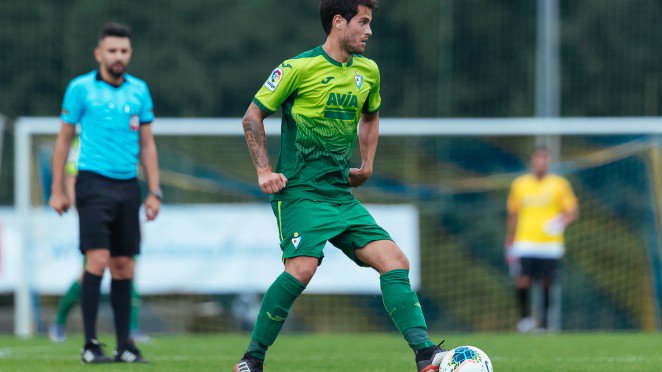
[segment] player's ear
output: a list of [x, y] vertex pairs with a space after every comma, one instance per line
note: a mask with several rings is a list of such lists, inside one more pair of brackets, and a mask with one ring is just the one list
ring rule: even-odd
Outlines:
[[96, 47], [95, 48], [93, 53], [95, 58], [98, 63], [101, 63], [101, 47], [100, 45]]
[[339, 30], [341, 30], [345, 28], [346, 24], [347, 21], [341, 15], [337, 14], [336, 14], [333, 19], [332, 24], [333, 27]]

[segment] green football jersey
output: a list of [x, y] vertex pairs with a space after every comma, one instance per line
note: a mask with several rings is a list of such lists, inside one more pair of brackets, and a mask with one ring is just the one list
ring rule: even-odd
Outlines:
[[283, 173], [288, 180], [286, 187], [273, 196], [271, 200], [308, 199], [327, 202], [342, 202], [354, 200], [348, 181], [350, 159], [356, 142], [358, 123], [362, 112], [371, 113], [378, 111], [381, 102], [380, 91], [380, 77], [378, 67], [374, 61], [359, 55], [352, 55], [347, 63], [341, 63], [334, 60], [319, 46], [284, 62], [274, 70], [253, 100], [262, 110], [270, 114], [282, 106], [281, 147], [276, 172]]

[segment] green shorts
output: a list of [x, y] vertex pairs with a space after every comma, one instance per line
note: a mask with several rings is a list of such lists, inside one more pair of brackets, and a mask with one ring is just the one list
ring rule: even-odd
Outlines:
[[376, 223], [374, 219], [361, 203], [357, 201], [341, 204], [334, 204], [303, 199], [296, 200], [285, 200], [272, 202], [272, 208], [277, 219], [281, 249], [283, 253], [283, 259], [301, 256], [318, 257], [321, 264], [324, 255], [323, 250], [327, 241], [331, 242], [334, 246], [342, 250], [345, 255], [361, 266], [367, 266], [355, 258], [355, 249], [362, 248], [372, 241], [385, 240], [392, 240], [389, 234]]

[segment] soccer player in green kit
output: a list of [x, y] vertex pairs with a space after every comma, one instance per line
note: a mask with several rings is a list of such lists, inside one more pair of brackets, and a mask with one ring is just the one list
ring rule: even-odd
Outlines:
[[[267, 350], [274, 342], [294, 301], [303, 291], [322, 262], [324, 245], [329, 241], [360, 266], [368, 266], [379, 272], [384, 305], [396, 326], [414, 352], [417, 371], [436, 371], [446, 352], [430, 340], [419, 300], [411, 288], [408, 276], [409, 262], [405, 255], [352, 194], [350, 187], [359, 187], [371, 177], [378, 136], [380, 97], [380, 79], [378, 67], [374, 61], [361, 56], [372, 33], [370, 25], [377, 0], [320, 0], [320, 18], [327, 37], [324, 44], [285, 61], [274, 70], [254, 98], [242, 121], [248, 146], [257, 172], [259, 186], [266, 194], [272, 194], [271, 202], [278, 226], [285, 270], [273, 283], [265, 294], [247, 351], [233, 370], [237, 372], [262, 371]], [[267, 151], [263, 120], [282, 106], [281, 150], [276, 171], [272, 169]], [[358, 134], [362, 163], [361, 168], [350, 168], [350, 160]]]

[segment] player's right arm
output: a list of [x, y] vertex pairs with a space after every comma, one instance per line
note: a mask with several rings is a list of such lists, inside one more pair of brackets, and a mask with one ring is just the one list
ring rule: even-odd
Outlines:
[[71, 202], [64, 191], [64, 172], [71, 143], [75, 134], [75, 126], [62, 121], [60, 130], [56, 139], [52, 162], [52, 176], [51, 195], [49, 204], [57, 213], [61, 215], [69, 209]]
[[272, 169], [268, 153], [266, 149], [266, 138], [264, 126], [264, 119], [269, 115], [265, 112], [253, 102], [250, 105], [242, 121], [244, 131], [247, 143], [258, 177], [258, 184], [262, 191], [267, 194], [273, 194], [283, 189], [287, 182], [287, 178], [281, 173], [275, 173]]
[[255, 96], [244, 117], [242, 122], [247, 143], [258, 177], [259, 186], [264, 193], [271, 194], [279, 192], [286, 186], [287, 178], [281, 173], [275, 173], [272, 168], [266, 148], [266, 137], [264, 127], [264, 119], [275, 112], [298, 87], [299, 79], [299, 64], [289, 59], [275, 68]]
[[74, 80], [68, 86], [65, 93], [60, 117], [61, 121], [61, 128], [56, 139], [55, 147], [53, 157], [51, 195], [49, 204], [57, 213], [61, 215], [67, 211], [71, 202], [64, 191], [64, 172], [70, 147], [75, 134], [76, 124], [79, 123], [82, 116], [85, 98], [85, 92], [84, 87], [79, 84]]

